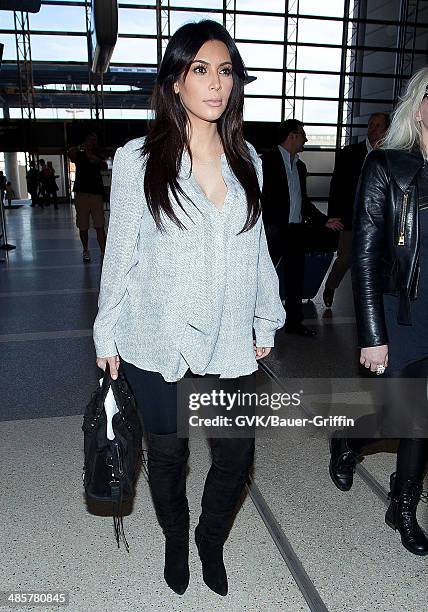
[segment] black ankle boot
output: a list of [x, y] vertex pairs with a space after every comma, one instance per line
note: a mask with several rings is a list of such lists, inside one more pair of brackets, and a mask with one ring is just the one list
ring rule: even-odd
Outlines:
[[331, 437], [330, 442], [330, 449], [331, 455], [329, 469], [330, 477], [337, 488], [342, 491], [349, 491], [353, 484], [353, 479], [356, 466], [361, 457], [352, 450], [351, 449], [346, 438]]
[[153, 500], [158, 519], [165, 536], [165, 558], [164, 577], [169, 587], [178, 594], [183, 594], [188, 587], [190, 575], [188, 562], [189, 550], [189, 512], [186, 494], [186, 472], [189, 453], [188, 446], [188, 438], [178, 438], [176, 434], [156, 434], [148, 433], [148, 462], [149, 482]]
[[393, 474], [390, 479], [391, 489], [391, 501], [385, 516], [385, 521], [388, 526], [400, 532], [402, 544], [408, 550], [416, 555], [428, 555], [428, 541], [417, 521], [416, 515], [416, 511], [422, 491], [422, 484], [418, 482], [407, 480], [400, 490], [397, 486], [395, 475]]
[[228, 584], [227, 575], [223, 559], [223, 544], [214, 544], [203, 538], [200, 532], [200, 528], [198, 524], [195, 531], [195, 539], [202, 565], [203, 577], [205, 583], [211, 590], [222, 596], [228, 595]]

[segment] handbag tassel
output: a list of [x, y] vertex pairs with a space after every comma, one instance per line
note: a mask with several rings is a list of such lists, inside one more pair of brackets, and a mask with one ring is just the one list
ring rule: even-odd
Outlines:
[[129, 545], [126, 538], [123, 524], [122, 503], [122, 490], [119, 481], [113, 479], [110, 483], [112, 493], [113, 507], [113, 520], [115, 536], [118, 547], [120, 549], [120, 540], [122, 540], [128, 553], [129, 553]]

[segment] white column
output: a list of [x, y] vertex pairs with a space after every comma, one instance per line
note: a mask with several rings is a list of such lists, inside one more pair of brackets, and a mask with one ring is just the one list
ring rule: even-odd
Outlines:
[[9, 180], [12, 184], [12, 187], [15, 193], [16, 198], [19, 199], [20, 197], [19, 173], [18, 168], [18, 161], [16, 152], [4, 152], [5, 168], [5, 173], [8, 182]]

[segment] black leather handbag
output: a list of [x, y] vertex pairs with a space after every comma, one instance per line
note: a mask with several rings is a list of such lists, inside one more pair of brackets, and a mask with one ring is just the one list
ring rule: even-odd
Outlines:
[[[129, 553], [129, 546], [125, 536], [123, 525], [123, 504], [134, 499], [136, 482], [141, 468], [142, 450], [142, 427], [136, 404], [123, 373], [119, 370], [118, 380], [111, 379], [108, 364], [101, 385], [93, 394], [86, 408], [82, 428], [84, 435], [84, 464], [82, 477], [88, 501], [93, 500], [111, 503], [116, 541], [120, 548], [120, 539], [122, 539]], [[112, 424], [114, 439], [110, 440], [107, 436], [107, 416], [104, 405], [110, 387], [112, 389], [118, 412], [112, 416]]]

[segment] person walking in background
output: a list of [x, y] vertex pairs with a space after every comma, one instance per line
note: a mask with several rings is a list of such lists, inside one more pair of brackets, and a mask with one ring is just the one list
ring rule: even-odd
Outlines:
[[26, 174], [27, 190], [30, 195], [31, 201], [31, 207], [35, 207], [37, 205], [38, 189], [38, 171], [36, 165], [34, 161], [30, 161], [28, 170]]
[[6, 188], [7, 179], [3, 172], [4, 171], [0, 171], [0, 196], [2, 205], [4, 203], [4, 199]]
[[58, 205], [57, 196], [58, 186], [55, 179], [59, 177], [59, 175], [55, 175], [55, 171], [51, 161], [48, 161], [46, 165], [46, 179], [45, 184], [46, 196], [49, 206], [51, 198], [55, 209], [58, 210]]
[[[417, 72], [409, 81], [406, 92], [395, 110], [390, 127], [379, 148], [369, 153], [363, 167], [357, 195], [353, 226], [352, 263], [351, 267], [361, 364], [371, 371], [383, 376], [384, 397], [380, 433], [385, 432], [392, 438], [400, 438], [395, 472], [390, 479], [391, 499], [385, 518], [386, 523], [400, 533], [403, 546], [415, 555], [428, 555], [428, 540], [417, 522], [416, 513], [428, 458], [428, 413], [427, 390], [428, 368], [428, 80], [428, 67]], [[335, 485], [342, 491], [348, 491], [352, 486], [355, 467], [363, 450], [373, 439], [332, 437], [331, 444], [330, 474]]]
[[[189, 454], [188, 438], [177, 435], [177, 382], [186, 376], [202, 378], [208, 384], [211, 378], [235, 390], [252, 387], [259, 360], [268, 355], [274, 344], [275, 332], [284, 324], [284, 311], [279, 297], [278, 279], [269, 254], [261, 216], [260, 195], [263, 168], [255, 150], [243, 137], [244, 86], [248, 75], [238, 50], [228, 31], [216, 21], [206, 20], [181, 26], [168, 42], [157, 77], [153, 97], [154, 118], [146, 138], [134, 139], [115, 153], [111, 192], [111, 215], [99, 297], [99, 310], [93, 327], [98, 366], [105, 370], [107, 363], [114, 379], [120, 364], [135, 397], [147, 433], [149, 482], [155, 508], [165, 536], [165, 581], [174, 592], [184, 594], [189, 582], [189, 511], [186, 493], [186, 468]], [[204, 486], [201, 515], [194, 533], [206, 585], [222, 597], [228, 593], [228, 581], [222, 553], [254, 458], [254, 437], [210, 436], [212, 461]]]
[[103, 258], [106, 242], [104, 204], [104, 191], [101, 170], [106, 169], [107, 165], [105, 161], [101, 156], [98, 149], [98, 136], [91, 132], [80, 146], [71, 148], [68, 153], [71, 160], [76, 165], [76, 176], [74, 184], [76, 216], [76, 224], [78, 228], [83, 249], [83, 262], [90, 262], [91, 258], [88, 246], [88, 234], [91, 217], [97, 236], [97, 241]]
[[8, 207], [11, 207], [12, 203], [12, 202], [15, 198], [15, 193], [13, 189], [12, 184], [9, 180], [6, 184], [5, 195], [5, 197], [8, 202]]
[[40, 207], [43, 208], [47, 202], [46, 187], [47, 172], [46, 171], [46, 162], [42, 157], [39, 161], [38, 180], [39, 185], [38, 192], [38, 196], [37, 200]]
[[283, 256], [286, 320], [285, 331], [307, 337], [316, 335], [315, 331], [302, 324], [303, 314], [302, 304], [305, 256], [305, 221], [321, 227], [336, 229], [337, 222], [333, 221], [327, 223], [327, 217], [317, 209], [308, 197], [306, 184], [307, 174], [307, 167], [299, 158], [299, 153], [303, 151], [307, 139], [303, 123], [295, 119], [290, 119], [279, 125], [279, 145], [262, 156], [263, 170], [263, 183], [262, 200], [263, 216], [271, 257], [275, 263]]
[[335, 291], [339, 286], [345, 274], [350, 267], [352, 234], [352, 219], [357, 186], [363, 164], [368, 153], [379, 146], [380, 142], [389, 126], [389, 115], [385, 113], [373, 113], [369, 119], [366, 138], [358, 143], [346, 146], [338, 154], [330, 185], [328, 212], [329, 222], [334, 223], [340, 231], [337, 255], [330, 272], [326, 280], [323, 295], [323, 300], [326, 307], [330, 308], [333, 303]]

